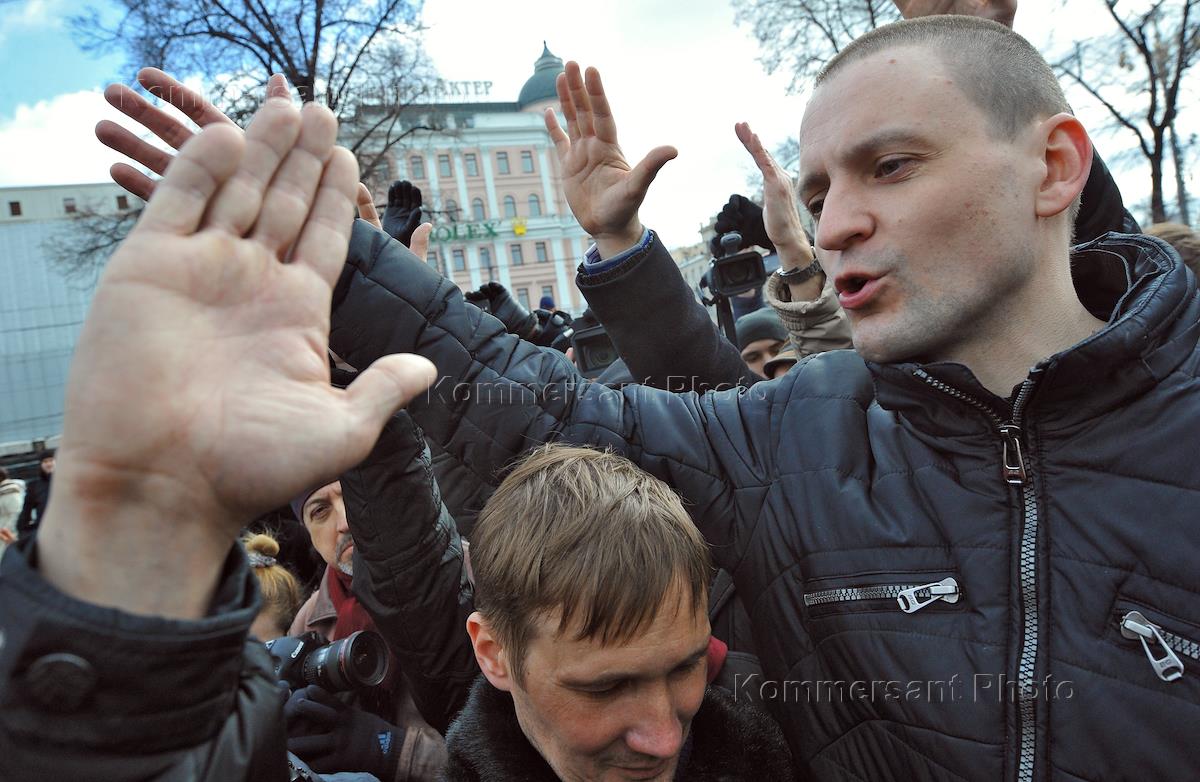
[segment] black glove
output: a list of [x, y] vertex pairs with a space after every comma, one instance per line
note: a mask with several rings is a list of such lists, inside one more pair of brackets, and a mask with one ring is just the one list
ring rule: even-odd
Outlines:
[[405, 731], [368, 712], [348, 706], [319, 686], [309, 685], [294, 692], [285, 705], [284, 711], [288, 732], [287, 749], [307, 763], [317, 773], [358, 772], [371, 773], [385, 782], [396, 779]]
[[485, 311], [489, 312], [504, 324], [506, 331], [528, 340], [536, 333], [538, 322], [537, 318], [516, 300], [502, 284], [490, 282], [483, 285], [476, 291], [469, 292], [463, 297]]
[[720, 246], [719, 240], [721, 235], [733, 231], [739, 231], [743, 238], [741, 249], [756, 245], [775, 252], [775, 247], [767, 235], [764, 222], [762, 207], [738, 194], [733, 194], [718, 215], [714, 227], [717, 235], [709, 245], [714, 257], [720, 257], [724, 254]]
[[388, 192], [388, 203], [382, 219], [383, 230], [406, 246], [410, 244], [413, 233], [421, 222], [422, 195], [420, 190], [407, 180], [398, 180], [391, 185]]

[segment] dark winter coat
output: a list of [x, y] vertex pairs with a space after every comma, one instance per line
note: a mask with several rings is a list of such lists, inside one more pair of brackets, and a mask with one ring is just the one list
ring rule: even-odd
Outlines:
[[86, 603], [63, 594], [43, 580], [28, 560], [34, 545], [30, 542], [10, 546], [0, 561], [0, 777], [9, 782], [160, 780], [164, 782], [283, 782], [287, 777], [281, 691], [276, 684], [265, 645], [246, 635], [259, 609], [258, 586], [239, 546], [232, 548], [218, 583], [209, 615], [195, 622], [137, 615]]
[[[746, 684], [766, 693], [801, 769], [825, 779], [1187, 778], [1195, 772], [1195, 749], [1189, 726], [1200, 716], [1200, 533], [1195, 512], [1200, 466], [1189, 452], [1200, 431], [1200, 307], [1194, 278], [1165, 244], [1147, 237], [1113, 235], [1080, 249], [1073, 266], [1080, 301], [1110, 324], [1081, 343], [1039, 363], [1010, 400], [989, 394], [961, 365], [868, 365], [849, 350], [812, 356], [781, 378], [749, 389], [696, 396], [630, 385], [618, 391], [583, 381], [564, 358], [525, 345], [463, 300], [455, 287], [388, 237], [355, 230], [350, 266], [336, 290], [331, 347], [358, 366], [392, 352], [417, 351], [437, 364], [441, 380], [409, 410], [428, 435], [479, 470], [497, 470], [535, 443], [552, 440], [609, 446], [675, 486], [749, 609], [765, 679]], [[1169, 655], [1190, 670], [1166, 682], [1145, 657]], [[862, 683], [832, 698], [805, 683]]]
[[[740, 703], [719, 687], [709, 687], [699, 710], [694, 717], [675, 778], [683, 782], [743, 782], [749, 780], [760, 782], [781, 782], [792, 779], [790, 755], [777, 724], [764, 713]], [[511, 696], [493, 687], [481, 675], [472, 689], [468, 702], [446, 737], [450, 760], [444, 779], [449, 782], [558, 782], [559, 778], [526, 738], [516, 718]]]
[[465, 561], [464, 546], [453, 519], [442, 502], [439, 485], [430, 468], [429, 454], [421, 434], [403, 411], [388, 422], [367, 459], [340, 477], [348, 524], [355, 542], [353, 591], [397, 658], [412, 700], [426, 722], [443, 734], [461, 707], [479, 670], [464, 625], [473, 608], [473, 594]]

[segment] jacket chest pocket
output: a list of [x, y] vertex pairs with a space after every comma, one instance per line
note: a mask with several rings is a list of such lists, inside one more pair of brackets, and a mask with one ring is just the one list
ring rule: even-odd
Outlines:
[[1130, 661], [1130, 675], [1139, 679], [1151, 675], [1166, 683], [1176, 682], [1186, 677], [1193, 679], [1200, 676], [1200, 628], [1141, 603], [1119, 598], [1114, 607], [1112, 622], [1117, 631], [1117, 641], [1127, 647], [1132, 654], [1140, 650], [1144, 660], [1141, 668]]
[[879, 613], [914, 614], [920, 612], [958, 610], [965, 605], [962, 585], [958, 575], [950, 571], [921, 571], [900, 573], [869, 573], [808, 581], [804, 585], [803, 602], [809, 615], [814, 618], [851, 613]]

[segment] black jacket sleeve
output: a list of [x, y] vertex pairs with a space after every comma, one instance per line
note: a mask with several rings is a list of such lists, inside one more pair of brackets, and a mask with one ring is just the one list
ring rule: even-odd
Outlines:
[[673, 391], [703, 391], [752, 384], [762, 379], [748, 368], [736, 347], [723, 337], [703, 306], [695, 297], [669, 253], [655, 251], [654, 245], [613, 269], [595, 274], [584, 274], [581, 266], [576, 282], [636, 382]]
[[[365, 367], [383, 354], [412, 351], [428, 358], [438, 367], [439, 381], [408, 408], [428, 436], [478, 473], [497, 475], [527, 448], [553, 440], [611, 448], [676, 487], [689, 500], [689, 511], [714, 549], [718, 564], [734, 572], [748, 543], [737, 519], [756, 520], [773, 472], [769, 422], [771, 402], [777, 384], [761, 383], [749, 389], [678, 395], [636, 384], [617, 390], [584, 380], [562, 353], [538, 348], [507, 333], [501, 323], [464, 300], [457, 287], [385, 234], [357, 220], [346, 267], [335, 292], [330, 339], [332, 349], [355, 366]], [[655, 240], [652, 252], [667, 253]], [[752, 396], [763, 398], [752, 404], [742, 404]]]
[[0, 629], [0, 779], [9, 780], [244, 780], [287, 780], [282, 710], [283, 697], [273, 678], [270, 659], [263, 644], [247, 637], [259, 607], [257, 584], [239, 548], [230, 550], [209, 615], [195, 622], [137, 615], [80, 601], [60, 592], [40, 577], [33, 564], [34, 542], [10, 546], [0, 561]]
[[415, 703], [425, 721], [443, 734], [466, 700], [473, 680], [479, 671], [464, 624], [474, 605], [461, 540], [452, 517], [442, 503], [423, 436], [406, 413], [400, 412], [388, 422], [367, 460], [340, 477], [347, 518], [355, 542], [353, 591], [370, 615], [401, 665], [401, 671]]

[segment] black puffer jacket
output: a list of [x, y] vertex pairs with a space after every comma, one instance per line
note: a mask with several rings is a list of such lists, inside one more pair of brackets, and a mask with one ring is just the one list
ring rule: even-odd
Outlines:
[[[782, 782], [791, 779], [789, 752], [777, 725], [766, 715], [736, 700], [719, 687], [709, 687], [699, 710], [694, 717], [675, 777], [682, 782], [740, 782], [748, 779], [763, 782]], [[444, 779], [448, 782], [558, 782], [559, 778], [525, 736], [517, 720], [511, 696], [496, 689], [480, 676], [462, 713], [447, 736], [450, 761]]]
[[426, 722], [443, 734], [465, 701], [470, 688], [479, 671], [464, 625], [473, 608], [473, 594], [464, 558], [464, 547], [454, 521], [442, 501], [423, 437], [407, 414], [400, 412], [387, 423], [367, 460], [340, 476], [348, 523], [355, 542], [353, 590], [396, 656], [414, 702]]
[[265, 645], [246, 634], [260, 607], [258, 587], [240, 547], [233, 547], [223, 569], [208, 617], [192, 621], [138, 615], [83, 602], [61, 592], [42, 579], [28, 559], [34, 554], [33, 541], [9, 547], [0, 561], [0, 779], [10, 782], [55, 782], [59, 780], [191, 782], [283, 782], [288, 779], [282, 711], [283, 695], [277, 686]]
[[[961, 365], [868, 366], [848, 350], [813, 356], [784, 377], [746, 389], [696, 397], [629, 385], [619, 392], [580, 380], [567, 360], [525, 345], [463, 302], [456, 288], [386, 237], [355, 236], [351, 272], [337, 288], [332, 348], [361, 366], [386, 353], [415, 350], [435, 362], [443, 379], [410, 410], [427, 434], [481, 469], [497, 469], [530, 445], [549, 439], [609, 445], [680, 489], [721, 566], [730, 570], [754, 621], [755, 639], [769, 680], [748, 683], [769, 695], [800, 766], [826, 779], [1037, 779], [1188, 778], [1197, 766], [1190, 726], [1200, 715], [1200, 528], [1194, 519], [1200, 464], [1187, 456], [1200, 428], [1197, 340], [1200, 319], [1195, 280], [1163, 242], [1143, 237], [1109, 236], [1075, 258], [1077, 290], [1089, 309], [1110, 319], [1109, 327], [1035, 367], [1013, 403], [988, 394]], [[1164, 682], [1148, 662], [1138, 632], [1158, 657], [1169, 643], [1186, 669], [1181, 679]], [[902, 587], [943, 584], [946, 595], [914, 594], [905, 613], [896, 598]], [[802, 682], [860, 683], [839, 695], [803, 687]], [[929, 688], [941, 689], [941, 702], [930, 703]]]

